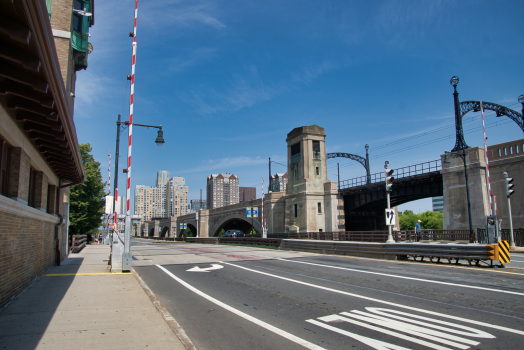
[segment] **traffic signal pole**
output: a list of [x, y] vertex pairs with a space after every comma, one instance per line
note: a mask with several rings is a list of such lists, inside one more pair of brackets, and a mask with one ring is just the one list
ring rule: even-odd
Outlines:
[[[392, 183], [394, 179], [392, 175], [394, 171], [393, 169], [388, 169], [389, 161], [386, 161], [384, 166], [385, 170], [385, 181], [387, 200], [387, 209], [391, 209], [390, 199], [390, 195], [392, 187]], [[388, 224], [388, 238], [386, 242], [387, 243], [395, 243], [395, 241], [392, 236], [392, 226]]]
[[510, 227], [510, 248], [516, 248], [516, 246], [514, 240], [514, 234], [512, 220], [511, 204], [510, 197], [514, 192], [514, 190], [512, 190], [513, 184], [511, 183], [513, 179], [508, 177], [508, 173], [504, 172], [503, 174], [505, 178], [506, 190], [508, 206], [509, 219]]

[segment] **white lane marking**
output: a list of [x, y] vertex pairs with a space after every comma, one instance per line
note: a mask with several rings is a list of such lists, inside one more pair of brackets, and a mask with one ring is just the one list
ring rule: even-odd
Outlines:
[[509, 291], [501, 290], [490, 288], [464, 285], [455, 283], [445, 282], [423, 279], [416, 278], [389, 274], [376, 272], [364, 271], [356, 269], [335, 266], [305, 262], [292, 260], [282, 259], [278, 258], [277, 260], [288, 262], [293, 262], [297, 263], [310, 265], [330, 268], [335, 269], [351, 271], [367, 274], [380, 275], [393, 278], [397, 278], [418, 281], [430, 283], [440, 284], [461, 287], [466, 288], [483, 290], [502, 293], [524, 296], [524, 293], [518, 292]]
[[203, 268], [198, 267], [200, 266], [196, 266], [190, 269], [189, 269], [185, 271], [194, 272], [208, 272], [212, 270], [222, 269], [224, 267], [221, 265], [215, 264], [211, 264], [211, 267]]
[[367, 345], [375, 349], [380, 350], [411, 350], [411, 349], [399, 346], [389, 343], [370, 338], [363, 336], [331, 326], [324, 323], [316, 320], [311, 319], [305, 321], [329, 330], [333, 331], [346, 336], [350, 337]]
[[159, 268], [172, 278], [181, 284], [188, 289], [215, 304], [247, 320], [253, 323], [279, 335], [298, 344], [303, 346], [308, 349], [317, 350], [326, 350], [326, 349], [316, 345], [282, 330], [258, 319], [251, 316], [226, 304], [208, 295], [179, 278], [162, 266], [160, 265], [155, 265]]
[[380, 303], [397, 307], [446, 318], [453, 319], [459, 321], [478, 325], [486, 327], [505, 331], [517, 334], [524, 335], [524, 331], [509, 328], [464, 318], [431, 311], [383, 300], [369, 297], [366, 296], [348, 292], [301, 281], [260, 271], [226, 262], [222, 262], [222, 263], [242, 269], [260, 274], [279, 279], [284, 280], [303, 285], [340, 294], [362, 299]]

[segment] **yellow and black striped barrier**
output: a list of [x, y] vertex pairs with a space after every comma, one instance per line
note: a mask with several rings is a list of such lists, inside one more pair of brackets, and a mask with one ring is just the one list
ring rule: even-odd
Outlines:
[[490, 260], [499, 260], [501, 264], [505, 264], [510, 263], [510, 253], [508, 241], [499, 241], [499, 243], [497, 244], [487, 244], [487, 259]]

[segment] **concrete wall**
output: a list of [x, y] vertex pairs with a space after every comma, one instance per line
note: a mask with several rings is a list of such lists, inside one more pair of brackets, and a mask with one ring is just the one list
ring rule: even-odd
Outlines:
[[[509, 220], [505, 190], [504, 171], [508, 172], [509, 176], [514, 178], [515, 192], [511, 199], [514, 228], [524, 227], [524, 169], [524, 139], [488, 146], [488, 153], [490, 169], [490, 175], [492, 190], [492, 195], [497, 197], [497, 207], [499, 216], [503, 219], [502, 228], [509, 228]], [[443, 167], [442, 171], [444, 188], [444, 229], [469, 229], [466, 186], [465, 187], [464, 165], [461, 156], [449, 156], [450, 163], [444, 163], [445, 155], [441, 156]], [[490, 213], [486, 173], [486, 165], [483, 147], [473, 147], [466, 150], [466, 160], [468, 172], [472, 222], [473, 229], [485, 227], [485, 217]]]

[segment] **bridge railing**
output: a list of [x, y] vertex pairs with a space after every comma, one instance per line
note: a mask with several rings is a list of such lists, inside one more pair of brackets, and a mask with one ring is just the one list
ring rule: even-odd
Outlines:
[[[515, 228], [514, 231], [514, 237], [515, 245], [518, 246], [524, 246], [524, 228]], [[487, 243], [488, 241], [487, 232], [486, 234], [486, 229], [481, 228], [477, 228], [477, 239], [479, 243]], [[501, 229], [501, 240], [505, 240], [509, 242], [510, 240], [510, 229]]]
[[[388, 237], [388, 231], [347, 231], [345, 232], [290, 232], [287, 238], [292, 239], [330, 240], [339, 241], [383, 242], [385, 242]], [[421, 230], [421, 241], [461, 241], [470, 242], [470, 235], [469, 230]], [[417, 241], [415, 230], [406, 230], [404, 231], [393, 231], [393, 237], [396, 242], [402, 242]], [[283, 233], [279, 234], [280, 238], [285, 238]]]
[[[393, 175], [395, 179], [399, 179], [440, 171], [442, 168], [441, 159], [417, 164], [395, 169]], [[353, 187], [361, 186], [371, 183], [376, 183], [385, 182], [385, 172], [378, 172], [380, 173], [371, 174], [369, 177], [369, 183], [368, 182], [368, 176], [362, 176], [347, 180], [341, 180], [339, 189], [345, 189]]]

